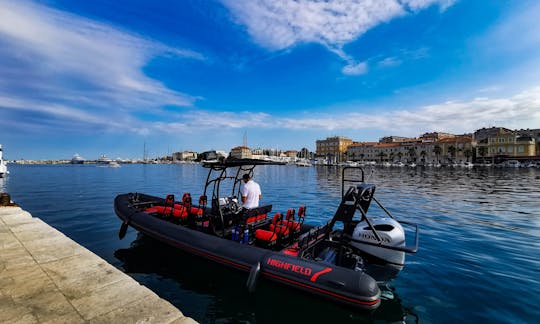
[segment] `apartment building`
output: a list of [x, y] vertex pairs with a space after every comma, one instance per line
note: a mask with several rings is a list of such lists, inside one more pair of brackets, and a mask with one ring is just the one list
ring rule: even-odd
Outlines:
[[239, 159], [243, 159], [252, 158], [252, 153], [251, 149], [245, 146], [239, 146], [232, 148], [230, 153], [230, 157]]
[[433, 149], [440, 153], [436, 155], [440, 163], [460, 163], [472, 160], [476, 144], [473, 140], [473, 138], [468, 136], [464, 135], [441, 139], [435, 144], [441, 149], [435, 149], [435, 146]]
[[346, 160], [345, 154], [348, 148], [353, 142], [352, 140], [346, 137], [340, 136], [336, 136], [332, 137], [328, 137], [324, 140], [316, 140], [316, 156], [324, 158], [332, 162], [340, 162]]
[[511, 159], [526, 160], [538, 158], [538, 154], [537, 135], [540, 139], [540, 130], [530, 130], [526, 131], [522, 130], [518, 131], [513, 131], [505, 129], [500, 129], [478, 142], [476, 155], [482, 160], [489, 160], [498, 163], [505, 160]]

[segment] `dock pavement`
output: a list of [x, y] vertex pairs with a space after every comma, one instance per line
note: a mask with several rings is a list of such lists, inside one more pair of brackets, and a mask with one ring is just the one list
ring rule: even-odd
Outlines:
[[186, 324], [196, 323], [193, 319], [184, 316], [182, 312], [147, 288], [49, 225], [16, 206], [0, 206], [0, 323], [177, 323]]

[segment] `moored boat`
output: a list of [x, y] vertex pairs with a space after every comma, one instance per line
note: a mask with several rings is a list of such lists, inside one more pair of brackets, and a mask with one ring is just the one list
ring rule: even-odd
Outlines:
[[9, 173], [7, 166], [7, 165], [3, 159], [2, 145], [0, 143], [0, 178], [2, 178], [8, 175]]
[[105, 155], [104, 154], [100, 156], [96, 162], [99, 165], [107, 165], [111, 163], [113, 161]]
[[72, 157], [71, 162], [71, 164], [84, 164], [85, 160], [77, 153]]
[[[208, 163], [203, 166], [209, 169], [206, 184], [197, 204], [193, 204], [190, 193], [184, 193], [181, 200], [177, 201], [173, 194], [163, 198], [140, 193], [119, 194], [114, 201], [115, 212], [123, 222], [118, 236], [123, 237], [129, 225], [144, 234], [191, 253], [236, 269], [249, 273], [246, 285], [249, 291], [254, 291], [259, 278], [275, 281], [358, 309], [372, 310], [378, 307], [381, 301], [379, 284], [384, 284], [396, 277], [405, 264], [405, 252], [416, 252], [418, 243], [418, 231], [416, 225], [405, 222], [399, 222], [388, 213], [386, 217], [368, 217], [367, 213], [372, 201], [381, 206], [374, 197], [375, 185], [365, 183], [362, 168], [343, 167], [342, 198], [335, 214], [325, 225], [315, 226], [303, 221], [307, 218], [306, 206], [300, 206], [297, 211], [291, 207], [284, 216], [278, 212], [271, 218], [272, 204], [245, 210], [238, 202], [240, 186], [243, 174], [253, 175], [254, 166], [272, 163], [254, 160], [227, 160], [222, 162]], [[406, 245], [404, 225], [415, 227], [415, 242], [413, 246]], [[345, 176], [351, 170], [362, 174], [345, 192], [345, 183], [354, 180]], [[222, 188], [229, 188], [230, 192], [224, 193]]]

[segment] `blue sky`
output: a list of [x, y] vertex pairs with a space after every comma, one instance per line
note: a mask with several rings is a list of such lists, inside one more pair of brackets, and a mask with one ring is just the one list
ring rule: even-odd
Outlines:
[[315, 140], [335, 135], [347, 136], [357, 141], [375, 141], [387, 135], [416, 136], [429, 131], [460, 133], [471, 132], [481, 127], [540, 128], [540, 3], [536, 1], [384, 0], [373, 1], [241, 0], [129, 1], [107, 0], [79, 1], [69, 0], [1, 0], [0, 5], [0, 141], [7, 159], [66, 159], [77, 153], [90, 160], [104, 153], [110, 157], [141, 158], [145, 143], [149, 156], [161, 156], [173, 151], [218, 149], [227, 150], [241, 144], [246, 132], [250, 148], [315, 149]]

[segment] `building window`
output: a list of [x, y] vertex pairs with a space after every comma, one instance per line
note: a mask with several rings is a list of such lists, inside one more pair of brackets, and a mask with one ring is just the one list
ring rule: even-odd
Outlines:
[[503, 138], [499, 138], [499, 143], [504, 143], [505, 141], [505, 139]]
[[524, 147], [523, 145], [519, 145], [517, 149], [517, 152], [520, 153], [524, 153]]
[[498, 153], [505, 153], [505, 148], [503, 147], [498, 147]]

